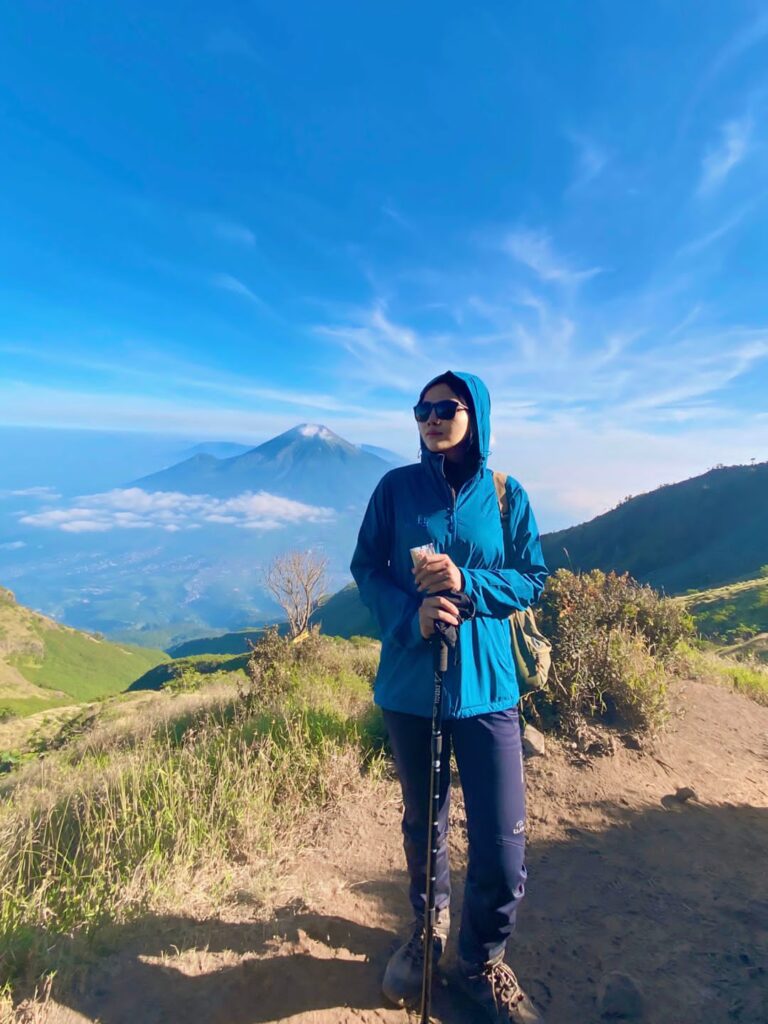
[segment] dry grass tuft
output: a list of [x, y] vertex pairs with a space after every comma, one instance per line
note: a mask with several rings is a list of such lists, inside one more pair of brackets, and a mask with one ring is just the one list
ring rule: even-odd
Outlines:
[[6, 787], [6, 799], [0, 807], [0, 982], [29, 985], [59, 967], [56, 936], [64, 949], [108, 922], [119, 923], [164, 901], [165, 895], [205, 875], [213, 886], [231, 864], [252, 860], [267, 882], [268, 864], [278, 860], [278, 850], [300, 846], [309, 824], [360, 782], [362, 770], [378, 770], [380, 726], [371, 710], [368, 672], [360, 673], [360, 650], [317, 636], [303, 646], [282, 644], [267, 636], [264, 649], [254, 651], [250, 665], [251, 682], [172, 695], [160, 694], [127, 720], [97, 722], [62, 749], [23, 770]]
[[688, 645], [682, 645], [676, 656], [674, 668], [677, 674], [685, 677], [726, 686], [749, 697], [757, 703], [768, 706], [768, 666], [758, 660], [750, 661], [739, 660], [726, 656], [722, 653], [694, 648]]

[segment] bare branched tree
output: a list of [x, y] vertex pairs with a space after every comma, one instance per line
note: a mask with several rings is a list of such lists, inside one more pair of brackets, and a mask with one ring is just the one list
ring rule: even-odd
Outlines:
[[292, 637], [296, 637], [307, 631], [310, 618], [318, 599], [324, 591], [328, 559], [310, 550], [292, 550], [274, 558], [265, 572], [264, 581], [267, 588], [284, 610], [287, 616]]

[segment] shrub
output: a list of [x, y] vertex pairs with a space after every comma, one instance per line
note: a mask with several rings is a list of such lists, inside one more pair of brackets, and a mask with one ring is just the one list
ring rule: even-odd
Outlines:
[[246, 670], [250, 680], [250, 697], [258, 707], [267, 707], [290, 691], [298, 673], [308, 668], [317, 674], [329, 678], [337, 678], [349, 683], [356, 679], [372, 684], [377, 669], [380, 647], [379, 643], [368, 638], [365, 643], [351, 644], [343, 639], [322, 635], [317, 626], [312, 626], [309, 631], [294, 639], [279, 634], [277, 627], [268, 627], [257, 643], [251, 643], [251, 653]]
[[665, 709], [665, 664], [681, 640], [692, 633], [692, 620], [680, 605], [659, 595], [648, 586], [639, 584], [627, 574], [603, 573], [600, 569], [578, 575], [561, 568], [550, 578], [542, 599], [539, 617], [542, 628], [553, 643], [552, 683], [547, 691], [533, 700], [540, 713], [548, 713], [564, 729], [572, 728], [584, 715], [600, 715], [617, 718], [632, 726], [649, 729], [662, 723]]
[[603, 690], [602, 697], [607, 710], [629, 726], [641, 730], [651, 730], [664, 722], [667, 716], [667, 675], [664, 665], [650, 653], [648, 646], [640, 634], [630, 632], [625, 629], [616, 629], [609, 633], [605, 660], [602, 667]]
[[171, 678], [164, 684], [164, 689], [170, 692], [174, 693], [197, 692], [204, 681], [202, 674], [191, 667], [190, 665], [181, 664], [173, 667]]
[[246, 667], [246, 672], [250, 682], [247, 690], [241, 690], [241, 696], [248, 710], [271, 707], [280, 701], [290, 689], [290, 668], [296, 662], [295, 653], [290, 638], [281, 635], [277, 626], [268, 626], [257, 642], [247, 641], [251, 650]]

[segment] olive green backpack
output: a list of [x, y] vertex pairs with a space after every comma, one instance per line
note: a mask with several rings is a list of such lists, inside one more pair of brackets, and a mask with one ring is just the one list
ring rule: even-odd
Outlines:
[[[540, 632], [532, 607], [522, 610], [515, 610], [509, 617], [511, 648], [521, 694], [545, 687], [551, 664], [551, 642]], [[493, 471], [493, 476], [503, 528], [508, 522], [510, 513], [505, 474]]]

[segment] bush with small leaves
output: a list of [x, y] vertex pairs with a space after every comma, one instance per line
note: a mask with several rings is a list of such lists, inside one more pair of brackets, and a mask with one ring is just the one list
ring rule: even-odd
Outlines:
[[248, 640], [251, 651], [246, 667], [249, 685], [241, 691], [241, 697], [249, 712], [255, 709], [273, 706], [281, 701], [289, 690], [291, 681], [290, 668], [294, 663], [295, 657], [291, 640], [281, 635], [277, 626], [268, 626], [255, 644]]
[[560, 569], [549, 579], [538, 612], [540, 625], [553, 644], [553, 661], [550, 684], [545, 692], [533, 696], [533, 704], [542, 718], [569, 730], [583, 717], [599, 715], [619, 719], [630, 725], [649, 730], [663, 722], [666, 705], [665, 664], [681, 641], [692, 634], [692, 620], [682, 607], [625, 574], [605, 573], [599, 570], [578, 574]]

